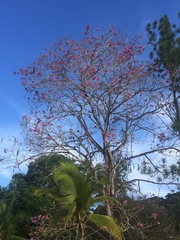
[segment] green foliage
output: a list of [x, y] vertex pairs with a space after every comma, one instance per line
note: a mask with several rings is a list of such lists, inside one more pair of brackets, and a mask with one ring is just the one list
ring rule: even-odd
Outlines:
[[[12, 207], [13, 200], [9, 203], [8, 204], [5, 200], [1, 200], [0, 203], [0, 239], [3, 240], [25, 240], [25, 238], [19, 236], [18, 234], [17, 227], [18, 225], [17, 216], [14, 216], [12, 211], [13, 205]], [[21, 217], [21, 213], [18, 213], [18, 217]]]
[[54, 155], [44, 156], [43, 156], [30, 163], [28, 167], [28, 171], [26, 175], [26, 181], [30, 184], [34, 185], [36, 187], [50, 186], [51, 187], [54, 183], [53, 178], [52, 176], [54, 171], [59, 168], [62, 162], [72, 162], [73, 160], [66, 157], [62, 155], [52, 154]]
[[12, 231], [16, 233], [16, 235], [27, 238], [29, 235], [29, 231], [27, 227], [31, 221], [32, 217], [44, 213], [48, 208], [49, 214], [54, 207], [52, 200], [43, 196], [35, 196], [34, 194], [35, 190], [39, 187], [44, 188], [42, 187], [49, 186], [54, 187], [56, 192], [56, 185], [53, 180], [52, 175], [53, 171], [59, 167], [61, 162], [66, 161], [72, 161], [61, 155], [54, 155], [52, 156], [44, 156], [35, 160], [35, 161], [30, 163], [27, 174], [23, 174], [19, 173], [13, 175], [11, 182], [7, 188], [1, 188], [0, 191], [1, 195], [0, 199], [6, 202], [10, 208], [8, 206], [8, 211], [13, 220], [10, 221], [13, 223], [12, 227]]
[[[169, 19], [167, 15], [163, 15], [158, 22], [154, 21], [152, 24], [148, 23], [146, 27], [147, 32], [149, 37], [149, 42], [152, 46], [152, 50], [150, 53], [149, 57], [154, 60], [156, 70], [158, 66], [158, 71], [162, 79], [167, 79], [167, 75], [170, 79], [169, 87], [172, 93], [173, 103], [174, 110], [170, 112], [170, 117], [172, 120], [172, 128], [176, 131], [180, 132], [180, 111], [179, 107], [180, 79], [180, 74], [179, 70], [180, 62], [180, 28], [177, 28], [175, 24], [171, 24]], [[180, 16], [179, 12], [177, 16]]]
[[[99, 164], [92, 172], [88, 166], [75, 165], [71, 159], [55, 155], [52, 162], [51, 156], [46, 156], [39, 159], [29, 166], [27, 174], [15, 174], [7, 188], [0, 188], [0, 230], [1, 235], [0, 239], [7, 240], [18, 240], [29, 239], [29, 236], [38, 240], [51, 240], [55, 239], [62, 240], [77, 240], [81, 237], [88, 240], [103, 239], [109, 239], [109, 232], [118, 239], [122, 239], [124, 235], [126, 240], [136, 239], [139, 240], [146, 238], [150, 240], [168, 239], [169, 234], [174, 239], [178, 239], [179, 229], [180, 206], [179, 201], [180, 197], [179, 193], [166, 195], [166, 199], [158, 198], [135, 200], [122, 193], [118, 195], [118, 202], [113, 198], [107, 197], [102, 195], [103, 188], [107, 180], [105, 172]], [[115, 201], [113, 213], [116, 220], [110, 217], [106, 216], [106, 210], [105, 206], [107, 201]], [[171, 166], [166, 174], [169, 175], [170, 170], [176, 172], [176, 166]], [[117, 186], [122, 186], [125, 176], [117, 182]], [[166, 169], [166, 161], [164, 158], [161, 163]], [[123, 169], [129, 169], [128, 166], [123, 166]], [[115, 180], [119, 176], [117, 171]], [[154, 220], [152, 213], [156, 214]], [[95, 176], [98, 176], [98, 182]]]
[[[95, 183], [91, 174], [82, 174], [79, 170], [77, 166], [71, 163], [63, 163], [61, 167], [54, 172], [54, 179], [60, 187], [60, 194], [59, 201], [63, 208], [63, 213], [65, 213], [65, 218], [66, 226], [70, 222], [72, 222], [75, 216], [75, 221], [79, 230], [78, 229], [78, 234], [83, 240], [84, 234], [84, 227], [85, 221], [92, 221], [100, 227], [104, 226], [104, 224], [107, 224], [107, 231], [113, 235], [117, 237], [117, 239], [121, 239], [121, 230], [119, 226], [115, 223], [114, 219], [103, 215], [95, 215], [90, 213], [95, 207], [99, 204], [106, 201], [116, 201], [112, 198], [107, 196], [98, 196], [100, 190], [102, 191], [103, 184]], [[57, 195], [55, 195], [55, 199], [58, 200]], [[62, 215], [59, 215], [61, 221]]]
[[28, 224], [32, 217], [36, 215], [41, 213], [41, 209], [51, 206], [51, 203], [48, 198], [46, 199], [42, 197], [38, 197], [34, 196], [34, 192], [36, 188], [34, 185], [30, 184], [29, 185], [29, 181], [27, 181], [26, 175], [20, 174], [15, 174], [12, 179], [9, 185], [9, 195], [11, 195], [12, 202], [11, 200], [12, 209], [11, 211], [18, 223], [18, 227], [17, 227], [19, 234], [28, 237], [26, 226]]
[[165, 183], [166, 181], [171, 179], [171, 182], [176, 182], [178, 187], [180, 172], [180, 162], [179, 158], [172, 164], [168, 163], [167, 159], [163, 158], [162, 159], [152, 166], [150, 162], [146, 159], [144, 159], [139, 167], [139, 169], [142, 175], [143, 174], [150, 175], [151, 177], [154, 176], [154, 178], [156, 181], [157, 182], [163, 182]]
[[165, 201], [166, 207], [167, 208], [169, 217], [174, 218], [175, 224], [175, 228], [178, 233], [180, 233], [180, 192], [179, 192], [172, 194], [168, 194], [166, 197]]

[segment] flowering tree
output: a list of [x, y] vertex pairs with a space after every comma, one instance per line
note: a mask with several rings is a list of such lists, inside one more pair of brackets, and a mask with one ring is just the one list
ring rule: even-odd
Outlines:
[[[118, 189], [115, 188], [115, 169], [124, 162], [132, 161], [134, 159], [144, 157], [152, 163], [153, 161], [151, 157], [155, 158], [155, 153], [161, 154], [170, 149], [176, 151], [176, 140], [173, 136], [171, 129], [164, 120], [162, 110], [165, 105], [161, 100], [163, 94], [166, 88], [166, 81], [161, 82], [151, 69], [151, 66], [146, 62], [141, 61], [141, 56], [144, 49], [140, 42], [141, 36], [137, 34], [132, 40], [127, 38], [123, 32], [117, 32], [113, 27], [101, 34], [98, 28], [94, 33], [90, 30], [90, 26], [87, 26], [84, 38], [77, 40], [73, 40], [66, 37], [58, 41], [52, 46], [50, 45], [37, 61], [25, 69], [21, 68], [17, 74], [21, 74], [22, 83], [26, 90], [29, 103], [32, 108], [29, 115], [24, 116], [21, 124], [25, 138], [25, 147], [32, 156], [52, 152], [68, 154], [82, 163], [86, 160], [93, 165], [93, 161], [104, 163], [104, 168], [107, 172], [108, 180], [106, 184], [104, 194], [110, 196], [115, 196]], [[107, 204], [107, 214], [111, 216], [111, 208]]]

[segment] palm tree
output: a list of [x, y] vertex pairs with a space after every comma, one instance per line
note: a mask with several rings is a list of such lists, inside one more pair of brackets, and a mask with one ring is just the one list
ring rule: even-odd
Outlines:
[[25, 238], [20, 237], [16, 235], [15, 231], [16, 227], [16, 218], [12, 216], [11, 210], [12, 212], [11, 203], [9, 205], [3, 200], [1, 200], [0, 203], [0, 239], [3, 240], [25, 240]]
[[[54, 172], [54, 179], [60, 188], [60, 194], [52, 191], [48, 191], [48, 195], [54, 198], [62, 207], [60, 210], [59, 220], [63, 218], [65, 219], [65, 224], [67, 225], [75, 219], [78, 239], [85, 240], [85, 231], [86, 223], [90, 221], [95, 223], [100, 229], [105, 229], [114, 237], [119, 240], [121, 240], [121, 229], [118, 225], [114, 219], [106, 215], [94, 214], [93, 211], [100, 203], [107, 201], [116, 201], [115, 199], [107, 196], [98, 196], [99, 191], [102, 184], [93, 182], [91, 174], [82, 174], [79, 170], [77, 166], [71, 163], [62, 163], [61, 167]], [[44, 190], [37, 191], [42, 194], [44, 194]]]

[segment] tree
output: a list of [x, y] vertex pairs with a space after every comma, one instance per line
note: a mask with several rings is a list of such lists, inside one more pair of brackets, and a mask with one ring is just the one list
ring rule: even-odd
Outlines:
[[[105, 189], [104, 194], [112, 197], [116, 196], [118, 190], [120, 189], [115, 187], [115, 171], [118, 166], [125, 162], [130, 162], [134, 159], [139, 159], [148, 155], [150, 159], [155, 159], [155, 154], [162, 154], [167, 150], [179, 151], [177, 139], [172, 134], [171, 129], [163, 120], [163, 115], [162, 110], [166, 104], [161, 101], [164, 91], [167, 87], [166, 81], [159, 81], [158, 77], [155, 72], [150, 70], [151, 65], [140, 60], [144, 47], [140, 42], [141, 36], [137, 35], [132, 39], [128, 39], [123, 32], [119, 34], [113, 27], [101, 34], [97, 29], [93, 34], [90, 30], [90, 26], [87, 26], [85, 37], [79, 40], [74, 40], [67, 38], [62, 39], [46, 50], [38, 60], [23, 70], [23, 68], [17, 73], [22, 75], [22, 83], [26, 90], [29, 103], [32, 108], [31, 114], [23, 116], [22, 127], [25, 138], [25, 142], [20, 145], [24, 147], [21, 155], [18, 151], [19, 164], [29, 159], [38, 154], [43, 154], [53, 152], [67, 154], [82, 163], [88, 161], [92, 169], [94, 161], [103, 162], [108, 178]], [[112, 206], [107, 203], [107, 212], [108, 216], [112, 216]], [[28, 156], [22, 156], [23, 152], [28, 153]]]
[[95, 182], [92, 174], [84, 174], [80, 172], [76, 165], [69, 163], [63, 163], [61, 167], [54, 172], [54, 179], [59, 186], [61, 192], [55, 192], [50, 190], [49, 188], [45, 189], [41, 189], [36, 191], [37, 194], [48, 194], [49, 197], [56, 200], [61, 207], [56, 213], [56, 223], [64, 218], [65, 220], [65, 226], [68, 226], [68, 222], [73, 222], [73, 219], [75, 219], [77, 234], [78, 239], [84, 240], [86, 238], [85, 233], [85, 228], [88, 222], [94, 222], [98, 227], [103, 228], [119, 240], [121, 240], [121, 229], [114, 219], [108, 216], [93, 213], [93, 208], [96, 208], [98, 204], [103, 203], [108, 200], [115, 201], [115, 199], [107, 196], [103, 196], [99, 195], [102, 190], [103, 184]]
[[179, 192], [172, 194], [168, 194], [166, 197], [165, 201], [166, 207], [168, 211], [169, 216], [171, 219], [174, 218], [174, 224], [175, 222], [174, 226], [178, 234], [179, 232], [180, 234], [180, 192]]
[[[171, 101], [169, 104], [166, 98], [167, 106], [166, 111], [171, 119], [173, 124], [173, 128], [178, 132], [180, 129], [180, 109], [179, 105], [180, 81], [179, 69], [180, 63], [180, 28], [177, 28], [175, 24], [171, 24], [169, 19], [167, 15], [165, 15], [158, 21], [154, 21], [152, 24], [148, 23], [146, 28], [149, 38], [149, 43], [154, 47], [150, 53], [150, 58], [154, 60], [154, 66], [159, 72], [163, 78], [167, 80], [169, 83], [168, 87], [171, 91], [172, 95], [169, 97]], [[180, 16], [180, 12], [178, 15]], [[167, 99], [167, 93], [166, 96]]]
[[16, 216], [13, 216], [12, 209], [12, 201], [8, 204], [5, 200], [1, 200], [0, 203], [0, 239], [3, 240], [25, 240], [27, 239], [19, 236], [18, 237], [16, 226], [17, 228], [17, 221]]
[[46, 186], [56, 189], [56, 185], [53, 180], [52, 175], [53, 171], [59, 167], [62, 162], [71, 160], [61, 155], [52, 155], [50, 156], [43, 156], [37, 159], [28, 166], [28, 170], [26, 174], [18, 173], [14, 174], [7, 188], [1, 188], [1, 192], [0, 199], [6, 207], [1, 209], [6, 209], [4, 218], [2, 213], [1, 216], [4, 219], [3, 222], [4, 229], [7, 229], [7, 231], [10, 231], [8, 227], [6, 221], [10, 222], [11, 231], [15, 232], [17, 236], [27, 238], [29, 237], [29, 230], [27, 227], [31, 221], [34, 216], [43, 215], [45, 211], [48, 211], [50, 215], [52, 210], [54, 206], [52, 202], [49, 198], [39, 197], [34, 195], [35, 190], [40, 187], [42, 188]]
[[31, 161], [29, 165], [28, 166], [28, 170], [25, 176], [24, 175], [26, 183], [32, 185], [36, 188], [47, 186], [52, 187], [50, 188], [56, 187], [53, 178], [53, 172], [60, 167], [63, 162], [74, 162], [73, 159], [68, 158], [62, 155], [54, 154], [52, 154], [48, 156], [46, 155], [42, 156], [36, 159], [34, 160], [36, 161]]

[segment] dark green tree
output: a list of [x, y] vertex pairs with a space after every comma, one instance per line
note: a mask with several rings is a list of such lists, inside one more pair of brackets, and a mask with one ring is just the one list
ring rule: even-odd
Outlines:
[[58, 168], [63, 161], [72, 161], [61, 155], [51, 155], [49, 156], [43, 156], [30, 163], [26, 174], [18, 173], [14, 174], [12, 178], [8, 187], [0, 189], [0, 199], [7, 204], [10, 208], [8, 206], [8, 219], [10, 214], [11, 225], [14, 227], [11, 229], [15, 229], [16, 235], [28, 238], [29, 236], [29, 232], [27, 226], [31, 221], [32, 217], [39, 215], [44, 214], [45, 211], [52, 212], [54, 206], [52, 201], [50, 199], [43, 196], [35, 196], [34, 193], [37, 188], [42, 188], [48, 186], [56, 190], [56, 185], [52, 178], [53, 171]]
[[[170, 20], [167, 15], [165, 15], [158, 20], [160, 21], [154, 21], [152, 24], [148, 22], [146, 29], [148, 34], [149, 40], [149, 44], [152, 45], [152, 50], [150, 53], [150, 58], [154, 60], [154, 68], [159, 72], [158, 75], [165, 79], [169, 89], [171, 92], [171, 96], [167, 94], [166, 98], [172, 98], [172, 104], [166, 108], [168, 115], [171, 119], [173, 124], [172, 125], [173, 129], [180, 133], [180, 107], [179, 103], [180, 95], [180, 29], [175, 24], [171, 24]], [[179, 18], [180, 17], [180, 13], [178, 13]]]
[[36, 187], [36, 188], [47, 186], [51, 187], [55, 187], [53, 177], [53, 172], [57, 169], [59, 168], [63, 161], [64, 162], [74, 162], [73, 159], [68, 158], [62, 155], [55, 154], [51, 154], [53, 155], [43, 156], [38, 158], [34, 161], [29, 164], [27, 173], [25, 176], [25, 178], [26, 182]]
[[25, 240], [26, 238], [21, 237], [21, 233], [19, 236], [19, 233], [17, 229], [18, 223], [18, 217], [21, 217], [21, 213], [19, 212], [18, 214], [14, 215], [12, 210], [13, 208], [13, 199], [11, 202], [7, 202], [4, 198], [4, 200], [0, 200], [0, 239], [3, 240]]
[[8, 195], [11, 199], [11, 215], [12, 213], [14, 217], [16, 217], [17, 224], [16, 228], [18, 232], [21, 236], [28, 237], [28, 232], [26, 226], [31, 220], [32, 217], [38, 214], [41, 214], [43, 208], [47, 208], [51, 206], [51, 203], [48, 198], [38, 197], [34, 196], [34, 192], [37, 187], [29, 183], [27, 180], [28, 179], [26, 175], [19, 173], [14, 175], [13, 175], [12, 179], [9, 185], [8, 190], [9, 191]]
[[180, 192], [176, 192], [178, 193], [169, 194], [167, 195], [165, 200], [166, 208], [168, 212], [168, 214], [171, 219], [174, 218], [175, 225], [175, 229], [179, 234], [180, 232]]

